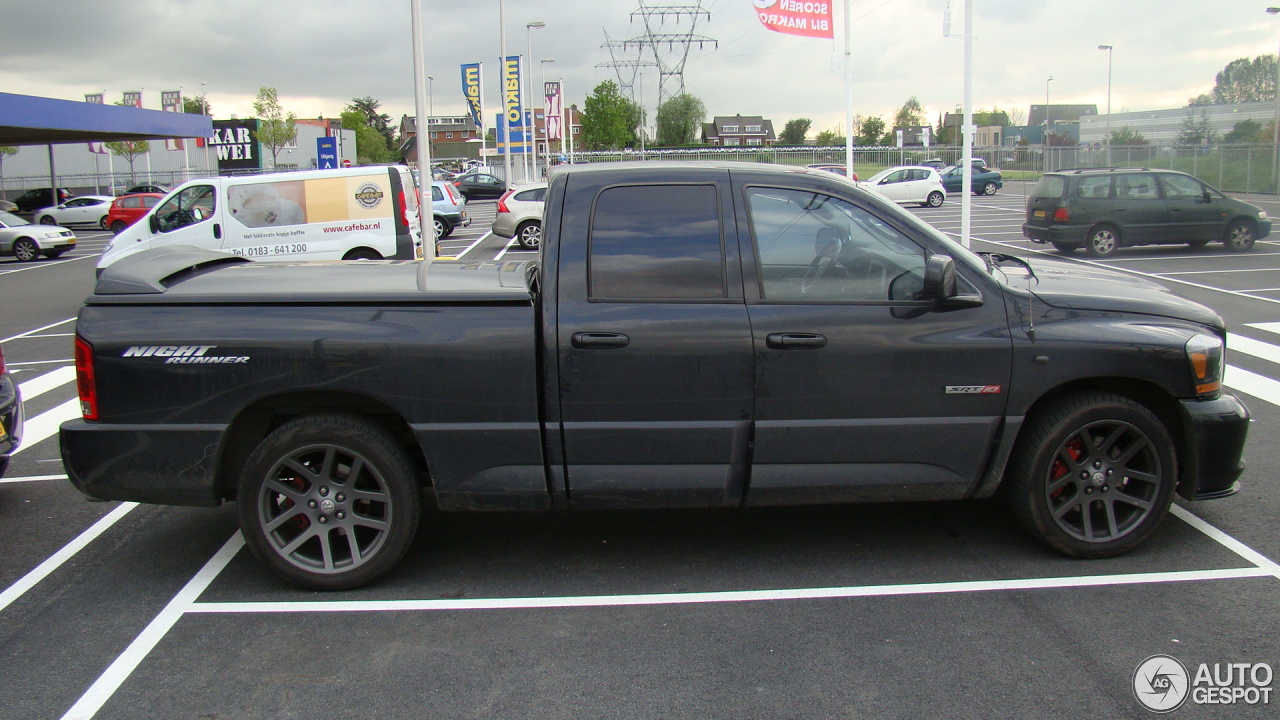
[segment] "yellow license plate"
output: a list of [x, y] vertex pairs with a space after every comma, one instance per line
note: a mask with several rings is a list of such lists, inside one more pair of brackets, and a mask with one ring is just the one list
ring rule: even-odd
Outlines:
[[1047, 215], [1045, 210], [1035, 210], [1033, 214], [1035, 218], [1043, 218]]

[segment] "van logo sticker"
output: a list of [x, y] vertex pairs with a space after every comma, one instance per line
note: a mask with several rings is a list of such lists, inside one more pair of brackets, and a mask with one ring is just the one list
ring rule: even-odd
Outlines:
[[354, 197], [358, 204], [365, 209], [372, 209], [377, 207], [382, 201], [384, 194], [380, 188], [374, 183], [364, 183], [358, 189]]
[[246, 356], [209, 356], [207, 352], [214, 349], [218, 346], [203, 346], [185, 345], [183, 346], [131, 346], [122, 353], [121, 357], [146, 357], [165, 358], [165, 364], [246, 364], [250, 358]]
[[945, 394], [960, 394], [964, 395], [975, 394], [1000, 394], [1002, 391], [1002, 386], [998, 385], [972, 385], [968, 386], [945, 386]]

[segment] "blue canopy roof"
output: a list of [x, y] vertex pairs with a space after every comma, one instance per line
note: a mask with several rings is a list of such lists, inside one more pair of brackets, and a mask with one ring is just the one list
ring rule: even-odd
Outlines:
[[4, 93], [0, 93], [0, 146], [162, 139], [169, 138], [209, 138], [212, 134], [212, 118], [203, 115], [162, 111]]

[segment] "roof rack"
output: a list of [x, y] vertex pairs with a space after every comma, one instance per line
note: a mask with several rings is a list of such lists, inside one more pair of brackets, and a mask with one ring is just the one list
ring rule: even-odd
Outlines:
[[1064, 170], [1059, 172], [1071, 172], [1074, 174], [1079, 174], [1086, 171], [1106, 171], [1110, 172], [1123, 171], [1150, 171], [1150, 168], [1116, 167], [1090, 167], [1088, 168], [1078, 168], [1068, 171]]

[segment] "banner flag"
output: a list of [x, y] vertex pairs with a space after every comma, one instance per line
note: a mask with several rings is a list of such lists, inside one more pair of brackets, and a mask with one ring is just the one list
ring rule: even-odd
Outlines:
[[[514, 131], [521, 130], [524, 126], [523, 100], [521, 89], [521, 56], [508, 56], [503, 62], [503, 104], [507, 126]], [[515, 141], [514, 134], [511, 140]]]
[[123, 101], [125, 105], [140, 108], [142, 108], [142, 94], [141, 90], [136, 92], [123, 92]]
[[767, 29], [786, 34], [830, 39], [834, 38], [832, 9], [830, 0], [752, 0], [758, 19]]
[[[162, 96], [161, 105], [163, 111], [174, 112], [182, 112], [182, 106], [181, 91], [162, 91]], [[166, 149], [171, 151], [184, 150], [185, 146], [183, 139], [171, 139], [165, 139]]]
[[483, 131], [482, 86], [482, 63], [461, 64], [461, 71], [462, 87], [465, 100], [467, 101], [473, 124]]
[[[108, 152], [102, 142], [87, 142], [89, 152], [99, 154], [105, 154]], [[94, 94], [85, 94], [85, 102], [93, 104], [105, 104], [104, 101], [105, 98], [103, 93], [98, 93]]]
[[561, 140], [563, 136], [562, 127], [562, 103], [560, 82], [544, 82], [544, 120], [547, 140]]

